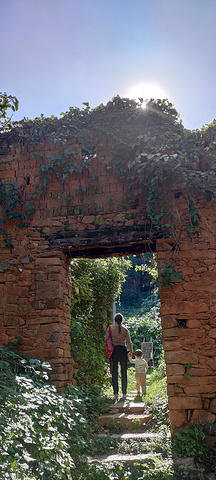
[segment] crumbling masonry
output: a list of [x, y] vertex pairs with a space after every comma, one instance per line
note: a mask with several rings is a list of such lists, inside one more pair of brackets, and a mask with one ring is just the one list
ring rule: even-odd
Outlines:
[[[19, 184], [23, 202], [28, 200], [32, 193], [35, 210], [27, 220], [28, 224], [20, 229], [17, 221], [7, 220], [4, 225], [13, 247], [5, 248], [5, 233], [1, 234], [0, 253], [0, 330], [1, 344], [6, 345], [18, 337], [22, 337], [22, 348], [25, 353], [49, 361], [52, 366], [52, 383], [63, 390], [68, 382], [72, 382], [77, 366], [73, 356], [70, 333], [70, 299], [71, 295], [70, 262], [73, 257], [100, 257], [138, 253], [148, 251], [156, 252], [159, 266], [170, 263], [170, 257], [177, 271], [181, 271], [184, 280], [176, 279], [171, 286], [160, 287], [161, 316], [167, 375], [171, 428], [184, 426], [192, 422], [205, 420], [212, 425], [212, 433], [216, 425], [216, 241], [216, 227], [215, 200], [208, 201], [200, 194], [196, 201], [200, 218], [199, 225], [200, 235], [192, 238], [182, 229], [178, 249], [173, 238], [161, 239], [153, 229], [146, 211], [145, 202], [146, 193], [140, 184], [137, 191], [128, 187], [126, 179], [120, 180], [112, 169], [107, 177], [106, 165], [95, 156], [91, 160], [91, 169], [87, 168], [68, 173], [66, 182], [60, 181], [52, 172], [47, 179], [46, 187], [41, 195], [35, 195], [35, 184], [40, 184], [39, 169], [41, 162], [48, 165], [52, 156], [58, 155], [60, 149], [48, 140], [42, 140], [36, 147], [27, 143], [22, 146], [10, 146], [1, 151], [0, 175], [2, 180]], [[179, 185], [171, 192], [178, 225], [188, 216], [187, 199]], [[103, 154], [108, 163], [113, 154], [103, 145]], [[77, 166], [81, 161], [81, 152], [77, 143]]]

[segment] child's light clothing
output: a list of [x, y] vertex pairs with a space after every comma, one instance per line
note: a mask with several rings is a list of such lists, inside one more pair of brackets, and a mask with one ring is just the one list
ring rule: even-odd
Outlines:
[[135, 364], [135, 372], [136, 386], [137, 392], [140, 392], [140, 386], [142, 389], [142, 394], [146, 394], [146, 373], [148, 369], [148, 364], [146, 360], [142, 358], [131, 359], [133, 358], [129, 356], [129, 360], [130, 362]]

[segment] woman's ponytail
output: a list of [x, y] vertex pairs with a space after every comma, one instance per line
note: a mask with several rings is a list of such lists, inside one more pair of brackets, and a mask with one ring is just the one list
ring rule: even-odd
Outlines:
[[119, 329], [119, 334], [121, 331], [121, 325], [123, 318], [122, 314], [121, 313], [117, 313], [115, 316], [115, 322], [118, 323]]

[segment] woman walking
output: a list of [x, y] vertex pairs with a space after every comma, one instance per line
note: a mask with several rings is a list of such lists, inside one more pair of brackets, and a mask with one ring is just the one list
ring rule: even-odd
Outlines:
[[[118, 400], [119, 387], [118, 386], [118, 363], [120, 363], [121, 369], [121, 382], [122, 392], [123, 398], [126, 398], [127, 390], [127, 361], [128, 363], [127, 351], [125, 343], [126, 343], [130, 353], [132, 356], [133, 349], [131, 340], [129, 332], [127, 328], [122, 325], [123, 317], [121, 313], [117, 313], [115, 316], [115, 323], [111, 325], [111, 330], [112, 342], [114, 346], [114, 351], [112, 355], [113, 366], [112, 373], [112, 382], [115, 399]], [[105, 338], [105, 342], [107, 342], [109, 335], [109, 327], [108, 327]]]

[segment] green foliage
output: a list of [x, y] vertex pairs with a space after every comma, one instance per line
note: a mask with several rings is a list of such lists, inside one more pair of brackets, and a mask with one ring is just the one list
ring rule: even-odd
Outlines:
[[108, 410], [109, 400], [101, 393], [99, 386], [93, 385], [85, 389], [79, 389], [69, 385], [64, 396], [59, 394], [54, 387], [46, 384], [44, 375], [41, 375], [41, 368], [49, 367], [38, 360], [32, 359], [27, 360], [12, 350], [1, 346], [0, 351], [0, 435], [0, 478], [7, 480], [71, 480], [76, 478], [76, 473], [80, 466], [80, 456], [84, 463], [92, 441], [90, 425], [95, 426], [97, 415]]
[[[0, 478], [6, 480], [90, 480], [94, 479], [105, 480], [113, 479], [120, 480], [178, 480], [182, 479], [193, 480], [203, 480], [211, 477], [209, 473], [213, 471], [207, 445], [204, 440], [209, 439], [206, 431], [207, 427], [196, 426], [183, 432], [176, 432], [172, 445], [168, 428], [162, 422], [162, 414], [156, 416], [156, 406], [159, 413], [165, 401], [163, 399], [164, 391], [160, 382], [164, 378], [164, 365], [162, 360], [159, 366], [150, 376], [145, 401], [148, 408], [154, 412], [153, 428], [158, 432], [156, 438], [147, 437], [145, 441], [135, 438], [131, 439], [122, 437], [100, 436], [91, 434], [96, 431], [97, 416], [108, 411], [110, 401], [106, 392], [97, 385], [81, 387], [68, 386], [65, 394], [58, 393], [54, 387], [47, 384], [41, 373], [41, 362], [30, 358], [23, 363], [24, 358], [18, 354], [13, 345], [9, 348], [1, 346], [0, 355]], [[139, 462], [125, 464], [121, 462], [106, 463], [98, 462], [94, 464], [87, 462], [92, 456], [112, 453], [127, 454], [148, 454], [148, 462], [143, 464]], [[173, 463], [171, 446], [176, 456], [189, 455], [204, 462], [193, 466], [181, 465], [177, 466]], [[4, 383], [7, 383], [7, 395], [4, 391]], [[153, 394], [152, 404], [147, 402]], [[167, 422], [164, 414], [164, 421]]]
[[[7, 180], [0, 180], [0, 204], [2, 207], [0, 222], [0, 231], [4, 236], [5, 249], [13, 248], [13, 245], [7, 231], [3, 226], [7, 220], [14, 220], [19, 223], [19, 228], [29, 225], [26, 222], [26, 218], [35, 212], [34, 205], [30, 202], [21, 200], [22, 195], [20, 185], [16, 182], [11, 182]], [[7, 116], [8, 109], [11, 109], [13, 113], [18, 110], [19, 104], [17, 97], [0, 92], [0, 134], [3, 132], [10, 131], [13, 127], [11, 120], [12, 117]]]
[[[152, 371], [150, 376], [149, 383], [150, 386], [162, 380], [166, 379], [166, 367], [164, 357], [164, 351], [163, 351], [160, 358], [158, 363], [157, 368]], [[162, 392], [159, 388], [159, 392], [160, 396], [164, 396], [164, 389]], [[151, 390], [149, 387], [149, 391]]]
[[82, 387], [76, 387], [70, 384], [66, 388], [65, 396], [71, 399], [76, 404], [76, 408], [78, 409], [80, 414], [87, 418], [89, 424], [92, 428], [97, 430], [98, 426], [97, 420], [99, 415], [105, 413], [109, 410], [109, 406], [111, 401], [108, 397], [102, 394], [102, 389], [97, 385], [93, 384], [89, 385], [85, 385]]
[[192, 365], [189, 363], [188, 364], [184, 364], [185, 371], [184, 376], [184, 378], [188, 378], [188, 380], [191, 376], [189, 372], [190, 369]]
[[[39, 167], [39, 181], [32, 196], [37, 198], [45, 191], [47, 182], [53, 174], [62, 183], [68, 183], [70, 173], [76, 172], [79, 174], [85, 169], [92, 173], [91, 161], [95, 158], [104, 163], [107, 177], [113, 172], [121, 179], [125, 181], [125, 188], [128, 188], [128, 196], [139, 194], [141, 188], [145, 187], [146, 196], [143, 200], [153, 228], [152, 235], [165, 238], [172, 235], [178, 247], [182, 229], [188, 232], [189, 237], [200, 234], [198, 226], [200, 218], [194, 198], [202, 191], [208, 201], [215, 197], [215, 165], [216, 121], [201, 130], [191, 131], [184, 129], [176, 109], [167, 99], [149, 100], [144, 110], [142, 106], [142, 99], [136, 101], [116, 96], [106, 106], [102, 104], [92, 109], [87, 101], [81, 109], [72, 107], [59, 118], [53, 116], [46, 118], [42, 115], [32, 120], [24, 118], [21, 122], [10, 123], [2, 135], [3, 145], [19, 144], [21, 148], [26, 144], [36, 145], [31, 154], [36, 157], [43, 157], [43, 140], [51, 140], [59, 149], [58, 154], [51, 154], [48, 165], [41, 163]], [[173, 186], [177, 183], [182, 185], [182, 191], [188, 210], [188, 219], [176, 226], [174, 218]], [[7, 109], [17, 110], [18, 106], [17, 98], [0, 93], [0, 115], [5, 119]], [[101, 150], [105, 144], [112, 152], [113, 160], [107, 160]], [[70, 214], [76, 215], [76, 191], [75, 197], [69, 201]], [[88, 175], [89, 188], [93, 181], [92, 175]], [[29, 209], [28, 216], [35, 210], [33, 204]], [[10, 246], [10, 241], [6, 237], [6, 245]], [[22, 186], [18, 187], [21, 199]], [[10, 220], [16, 219], [16, 215], [11, 215]], [[80, 150], [77, 158], [77, 143]], [[74, 144], [70, 145], [73, 138]], [[26, 223], [21, 221], [22, 226]]]
[[131, 263], [131, 267], [127, 275], [126, 280], [123, 285], [120, 300], [121, 304], [125, 307], [136, 306], [136, 308], [142, 304], [143, 300], [150, 291], [153, 290], [156, 285], [157, 277], [158, 277], [156, 260], [155, 255], [147, 253], [146, 254], [136, 255], [130, 256], [129, 259]]
[[2, 130], [3, 131], [6, 131], [12, 128], [11, 121], [11, 117], [7, 116], [7, 112], [9, 108], [12, 112], [14, 112], [18, 110], [19, 103], [17, 98], [15, 96], [7, 95], [5, 91], [4, 93], [0, 92], [0, 134]]
[[[199, 465], [196, 466], [184, 464], [182, 465], [178, 465], [178, 466], [175, 470], [175, 474], [177, 479], [182, 480], [180, 479], [191, 480], [202, 480], [206, 477], [204, 477], [205, 472], [205, 468]], [[216, 480], [215, 476], [211, 477], [207, 477], [211, 479], [209, 480]]]
[[18, 374], [24, 378], [29, 377], [38, 385], [43, 385], [45, 380], [48, 380], [51, 368], [49, 363], [40, 361], [40, 359], [35, 359], [26, 357], [22, 354], [18, 353], [17, 346], [13, 344], [9, 347], [4, 346], [0, 346], [0, 403], [5, 401], [8, 397], [10, 393], [16, 395], [19, 390], [19, 385], [16, 378]]
[[17, 182], [12, 183], [6, 180], [2, 180], [0, 183], [0, 203], [2, 207], [0, 222], [0, 233], [3, 233], [5, 236], [4, 240], [5, 248], [13, 247], [13, 245], [7, 231], [3, 226], [7, 220], [13, 220], [18, 222], [19, 229], [30, 224], [25, 220], [36, 211], [35, 210], [33, 203], [29, 201], [21, 201], [21, 190]]
[[137, 462], [133, 464], [127, 465], [121, 462], [112, 464], [108, 463], [97, 464], [88, 466], [88, 468], [82, 470], [76, 480], [92, 480], [92, 478], [99, 480], [136, 480], [140, 479], [151, 480], [174, 480], [172, 469], [171, 462], [167, 461], [165, 462], [159, 458], [154, 455], [151, 456], [153, 457], [149, 456], [148, 463], [144, 464]]
[[71, 312], [72, 355], [79, 362], [79, 369], [75, 377], [79, 385], [95, 383], [102, 385], [108, 381], [107, 368], [107, 364], [105, 361], [105, 348], [104, 337], [107, 326], [111, 321], [111, 311], [113, 302], [121, 292], [122, 284], [125, 280], [126, 274], [130, 264], [128, 260], [121, 258], [110, 258], [93, 260], [79, 259], [73, 261], [71, 267], [72, 289]]
[[145, 260], [144, 264], [142, 266], [142, 271], [148, 273], [155, 282], [158, 281], [158, 269], [157, 265], [156, 256], [155, 254], [145, 254], [144, 256]]
[[156, 286], [152, 291], [148, 292], [148, 294], [143, 297], [144, 299], [141, 307], [136, 308], [134, 307], [129, 308], [129, 307], [122, 305], [121, 310], [123, 314], [125, 319], [125, 323], [129, 330], [133, 346], [134, 349], [141, 348], [141, 344], [144, 337], [146, 342], [150, 342], [152, 337], [153, 347], [153, 352], [155, 365], [157, 366], [162, 353], [162, 332], [161, 321], [159, 316], [160, 304], [158, 290]]
[[207, 442], [209, 439], [208, 430], [208, 426], [204, 424], [195, 424], [188, 428], [182, 428], [181, 431], [176, 431], [173, 436], [172, 443], [173, 455], [177, 456], [181, 455], [198, 459], [202, 461], [207, 457], [208, 457], [212, 446], [213, 446], [213, 442]]
[[182, 272], [181, 271], [177, 271], [170, 265], [166, 263], [162, 268], [162, 270], [159, 274], [159, 278], [162, 280], [161, 285], [161, 287], [169, 286], [173, 289], [172, 283], [173, 279], [175, 281], [179, 279], [183, 280]]
[[145, 401], [147, 405], [151, 406], [151, 410], [153, 414], [154, 421], [156, 422], [156, 428], [162, 425], [166, 425], [169, 423], [168, 416], [169, 413], [168, 408], [167, 385], [166, 370], [165, 366], [164, 355], [162, 355], [158, 367], [151, 373], [148, 385], [147, 392], [145, 397]]
[[[29, 379], [21, 377], [16, 379], [19, 386], [19, 392], [15, 400], [11, 395], [3, 406], [4, 414], [1, 418], [1, 433], [0, 437], [3, 448], [1, 454], [1, 469], [7, 479], [12, 472], [22, 474], [24, 479], [28, 469], [30, 466], [30, 475], [37, 478], [69, 479], [72, 478], [70, 473], [74, 463], [69, 451], [69, 447], [67, 439], [68, 435], [65, 434], [66, 428], [69, 432], [75, 424], [76, 417], [76, 430], [78, 427], [78, 415], [72, 403], [57, 395], [54, 387], [46, 386], [40, 387], [34, 387], [33, 382]], [[84, 427], [84, 420], [80, 418], [79, 435], [73, 435], [75, 442], [81, 437]], [[8, 424], [9, 417], [11, 419]]]

